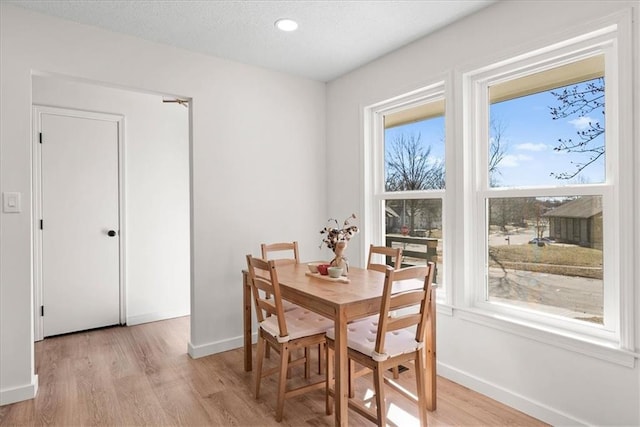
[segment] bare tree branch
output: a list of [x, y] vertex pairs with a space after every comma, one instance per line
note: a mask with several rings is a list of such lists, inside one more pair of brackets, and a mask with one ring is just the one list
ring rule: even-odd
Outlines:
[[[582, 117], [588, 117], [589, 113], [601, 110], [604, 117], [604, 78], [599, 78], [582, 86], [578, 85], [558, 91], [551, 91], [561, 105], [554, 107], [549, 107], [552, 119], [556, 120], [573, 116]], [[588, 122], [586, 129], [577, 131], [578, 139], [558, 139], [558, 144], [553, 150], [560, 152], [590, 154], [585, 161], [571, 162], [577, 168], [573, 171], [550, 173], [554, 178], [567, 180], [574, 178], [587, 167], [596, 161], [605, 154], [604, 142], [597, 138], [606, 132], [598, 120]]]
[[504, 137], [506, 126], [502, 120], [492, 116], [490, 123], [490, 141], [489, 150], [488, 169], [491, 188], [497, 186], [497, 177], [500, 173], [498, 166], [505, 156], [508, 146]]

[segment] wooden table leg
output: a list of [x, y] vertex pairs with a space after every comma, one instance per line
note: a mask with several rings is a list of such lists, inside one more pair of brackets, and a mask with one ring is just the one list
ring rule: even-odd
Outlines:
[[335, 391], [334, 402], [335, 400], [335, 426], [348, 426], [348, 364], [347, 341], [347, 324], [346, 315], [343, 310], [339, 310], [336, 314], [335, 321]]
[[249, 277], [248, 272], [243, 270], [242, 274], [243, 278], [242, 294], [243, 296], [243, 317], [244, 339], [244, 370], [248, 372], [252, 370], [252, 335], [251, 302], [251, 288], [249, 282]]

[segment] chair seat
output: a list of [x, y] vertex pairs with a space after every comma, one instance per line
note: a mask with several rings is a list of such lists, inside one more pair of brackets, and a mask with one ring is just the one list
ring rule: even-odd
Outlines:
[[[378, 354], [375, 350], [376, 338], [378, 327], [378, 315], [374, 315], [348, 324], [347, 329], [347, 346], [352, 349], [368, 356], [377, 361], [383, 361], [401, 354], [414, 352], [418, 349], [420, 344], [415, 340], [416, 330], [416, 326], [396, 331], [388, 332], [385, 338], [385, 354]], [[326, 331], [327, 338], [335, 340], [335, 329], [331, 328]]]
[[266, 332], [276, 338], [279, 342], [283, 342], [307, 336], [323, 333], [334, 325], [333, 321], [325, 317], [300, 307], [298, 307], [284, 313], [286, 321], [288, 336], [280, 338], [277, 317], [273, 316], [265, 318], [263, 322], [260, 323], [260, 327]]
[[286, 312], [291, 311], [296, 309], [300, 309], [301, 307], [295, 304], [285, 300], [282, 300], [283, 310]]

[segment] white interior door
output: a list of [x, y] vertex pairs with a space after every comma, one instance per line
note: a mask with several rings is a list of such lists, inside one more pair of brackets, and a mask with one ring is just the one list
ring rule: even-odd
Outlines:
[[90, 114], [86, 116], [43, 113], [40, 118], [41, 145], [41, 213], [42, 217], [41, 244], [43, 327], [44, 337], [48, 336], [106, 326], [120, 323], [119, 190], [118, 154], [119, 144], [119, 122], [97, 119]]

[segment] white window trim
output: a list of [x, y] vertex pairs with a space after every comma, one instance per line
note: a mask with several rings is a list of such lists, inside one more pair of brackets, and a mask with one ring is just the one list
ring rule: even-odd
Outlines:
[[[639, 226], [630, 209], [622, 208], [621, 200], [628, 201], [627, 207], [636, 204], [633, 178], [632, 81], [631, 15], [628, 11], [575, 30], [573, 37], [564, 36], [562, 41], [549, 42], [546, 47], [490, 64], [457, 71], [456, 82], [460, 78], [461, 84], [456, 101], [463, 105], [462, 112], [457, 111], [456, 122], [462, 124], [463, 154], [458, 158], [465, 167], [456, 177], [463, 181], [460, 203], [463, 213], [456, 215], [456, 224], [464, 224], [463, 234], [453, 243], [463, 252], [464, 268], [455, 275], [457, 292], [453, 311], [462, 318], [631, 367], [640, 356], [634, 349], [634, 258], [633, 233], [622, 232], [620, 224]], [[607, 313], [615, 311], [613, 322], [594, 334], [592, 325], [577, 325], [569, 326], [569, 322], [540, 322], [537, 316], [522, 315], [521, 311], [495, 309], [496, 305], [479, 304], [477, 296], [483, 291], [486, 260], [477, 258], [477, 254], [484, 254], [486, 241], [483, 209], [486, 192], [487, 174], [480, 174], [479, 164], [486, 164], [486, 154], [480, 155], [472, 142], [488, 130], [473, 123], [488, 123], [488, 108], [478, 108], [488, 104], [486, 87], [489, 81], [496, 82], [498, 77], [512, 79], [523, 73], [529, 74], [534, 67], [559, 65], [562, 58], [574, 60], [581, 55], [591, 55], [598, 50], [603, 50], [606, 56], [605, 85], [607, 104], [606, 127], [608, 140], [620, 141], [619, 148], [608, 143], [606, 161], [607, 181], [603, 186], [565, 187], [552, 190], [558, 195], [571, 194], [582, 191], [586, 194], [603, 194], [604, 203], [619, 207], [609, 210], [606, 220], [605, 244], [607, 248], [605, 280], [614, 282], [608, 293], [614, 296], [615, 301], [605, 300]], [[492, 189], [492, 194], [507, 195], [509, 191]], [[512, 73], [505, 73], [506, 68], [519, 69]], [[478, 94], [484, 94], [485, 99], [479, 99]], [[550, 195], [546, 187], [543, 195]], [[535, 196], [536, 190], [531, 188], [531, 194]], [[477, 90], [480, 85], [486, 90]]]
[[[370, 243], [385, 241], [385, 212], [384, 201], [394, 199], [442, 199], [442, 207], [443, 253], [442, 285], [437, 291], [438, 312], [451, 315], [452, 293], [447, 285], [450, 281], [452, 267], [450, 254], [452, 245], [448, 242], [451, 235], [450, 227], [453, 222], [448, 217], [446, 213], [451, 211], [451, 198], [447, 196], [450, 186], [446, 183], [446, 189], [419, 191], [387, 192], [384, 187], [384, 115], [438, 100], [445, 99], [445, 135], [450, 135], [451, 120], [447, 118], [452, 111], [451, 102], [447, 102], [447, 94], [450, 90], [452, 77], [448, 74], [434, 79], [432, 83], [401, 96], [390, 99], [365, 107], [363, 119], [364, 127], [364, 174], [365, 178], [364, 195], [364, 213], [363, 226], [368, 232], [364, 237], [364, 248], [368, 248]], [[450, 154], [454, 139], [447, 136], [445, 140], [445, 169], [447, 177], [453, 176], [455, 161]]]

